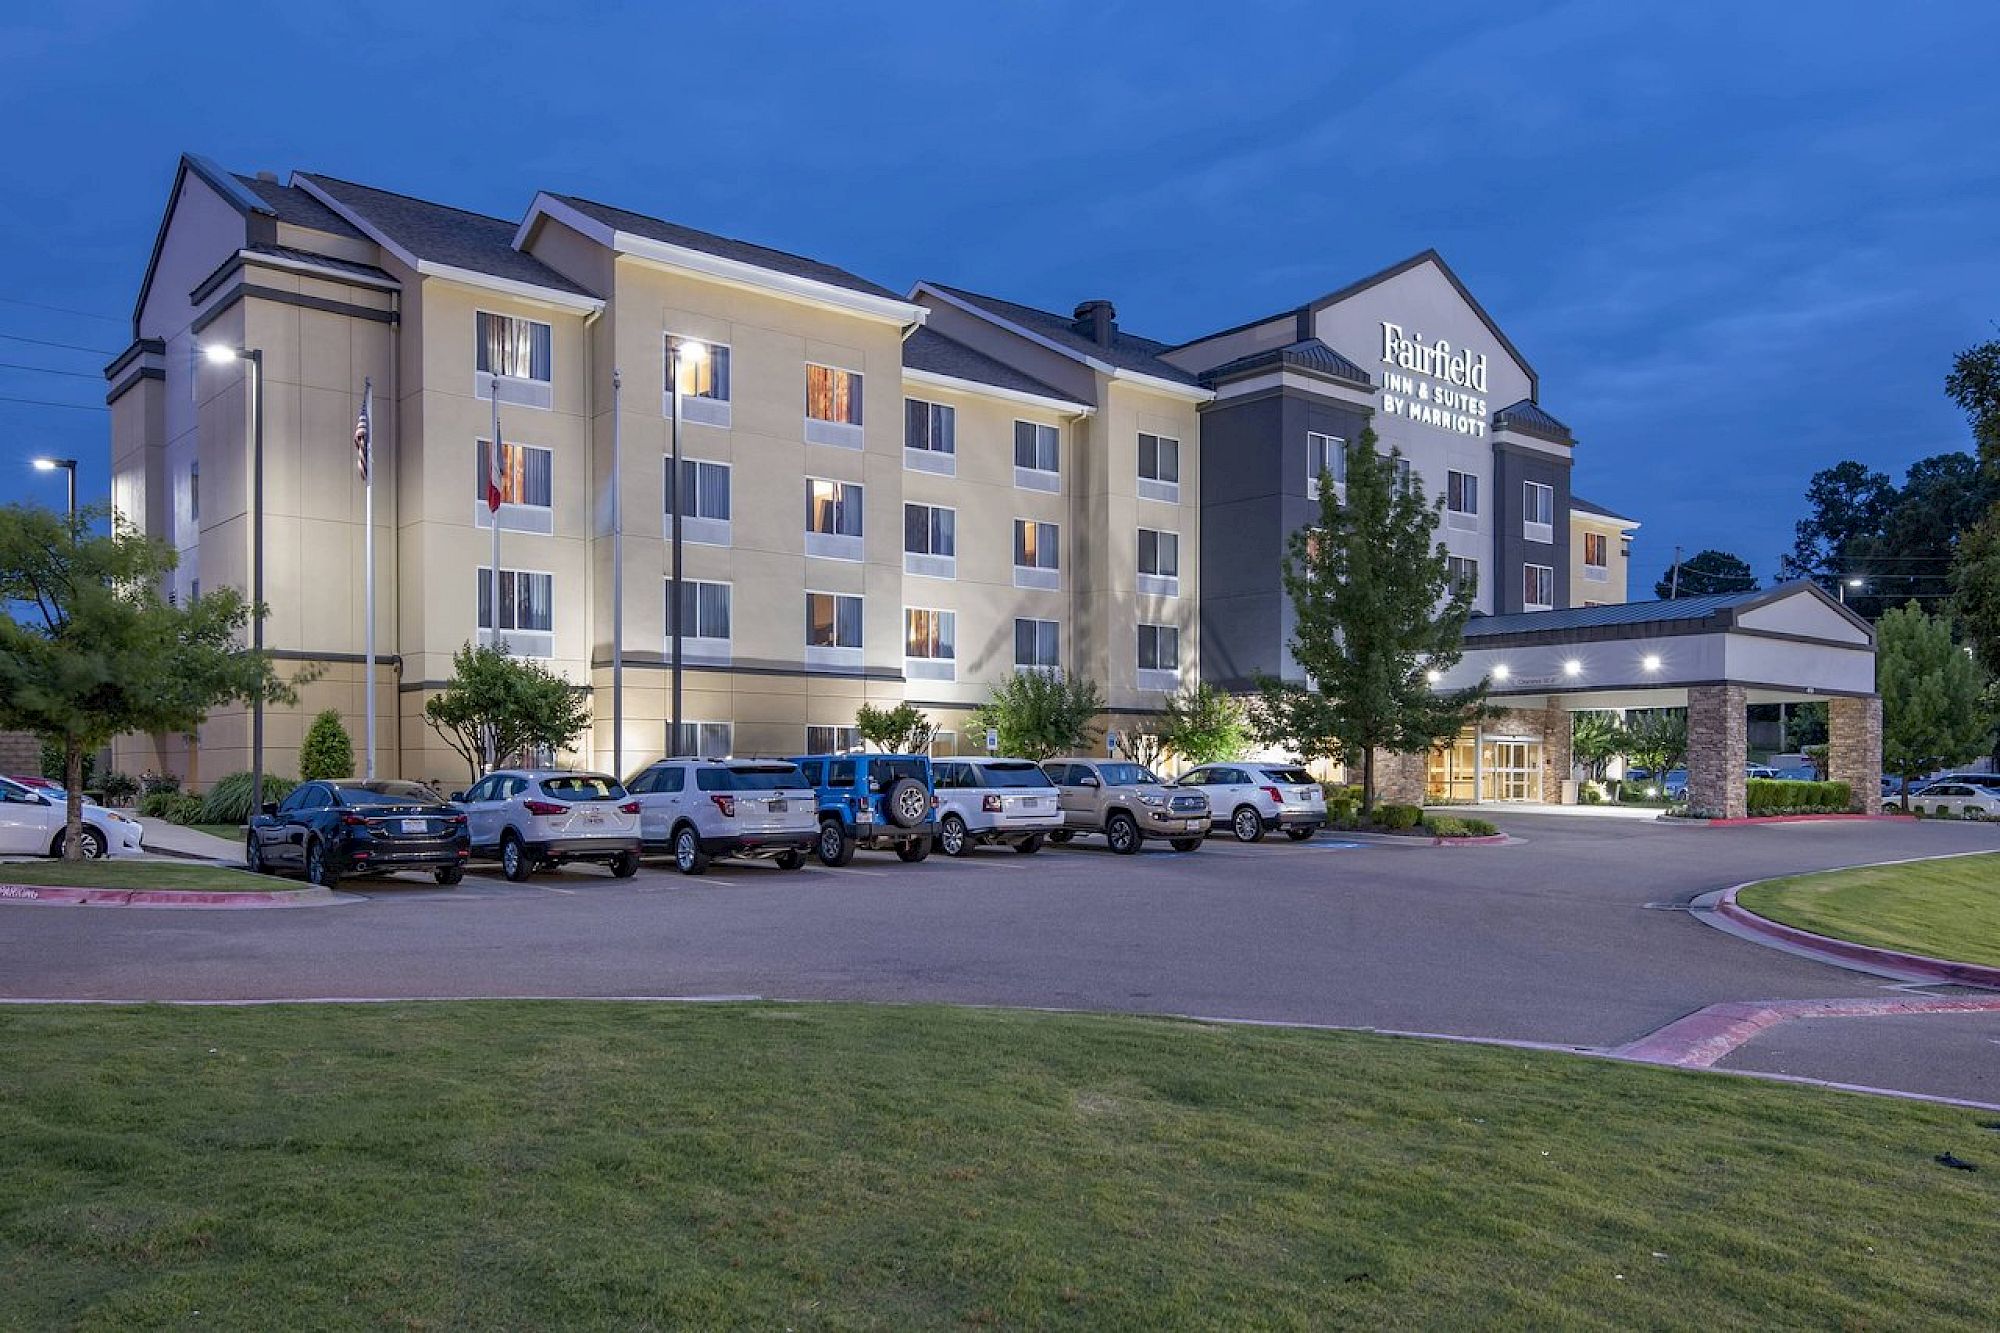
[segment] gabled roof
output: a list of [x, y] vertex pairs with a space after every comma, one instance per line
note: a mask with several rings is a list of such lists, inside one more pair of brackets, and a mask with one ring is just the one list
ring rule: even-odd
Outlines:
[[1493, 418], [1494, 430], [1510, 429], [1525, 434], [1564, 444], [1574, 444], [1570, 428], [1531, 400], [1523, 399], [1496, 412]]
[[1607, 518], [1632, 527], [1640, 526], [1639, 521], [1578, 496], [1572, 490], [1571, 497], [1571, 510], [1580, 510], [1586, 513]]
[[597, 300], [596, 296], [532, 256], [513, 248], [516, 223], [318, 174], [294, 173], [293, 179], [377, 241], [417, 268], [419, 261], [478, 274], [563, 295]]
[[178, 160], [175, 177], [156, 234], [132, 313], [132, 332], [135, 339], [140, 337], [140, 319], [149, 297], [152, 284], [171, 221], [187, 177], [192, 173], [246, 219], [253, 215], [275, 220], [278, 212], [247, 187], [241, 178], [225, 171], [205, 156], [183, 153]]
[[1307, 338], [1284, 346], [1253, 353], [1202, 372], [1201, 379], [1210, 384], [1275, 367], [1296, 369], [1362, 388], [1373, 388], [1373, 381], [1366, 370], [1316, 338]]
[[1007, 391], [1066, 403], [1081, 411], [1086, 405], [1074, 402], [1072, 396], [967, 345], [950, 338], [926, 326], [916, 329], [903, 343], [904, 368], [986, 385]]
[[919, 283], [911, 299], [928, 290], [956, 305], [1026, 331], [1036, 339], [1075, 360], [1102, 365], [1192, 388], [1201, 387], [1195, 376], [1159, 358], [1158, 353], [1168, 349], [1168, 344], [1115, 328], [1109, 347], [1076, 330], [1072, 317], [939, 283], [927, 281]]
[[1872, 635], [1872, 627], [1811, 581], [1799, 580], [1764, 589], [1702, 595], [1673, 599], [1474, 617], [1468, 621], [1462, 636], [1470, 643], [1477, 640], [1546, 633], [1564, 633], [1601, 629], [1661, 630], [1667, 627], [1697, 625], [1705, 630], [1724, 631], [1733, 627], [1742, 612], [1795, 596], [1810, 596], [1837, 610], [1848, 621]]
[[835, 266], [787, 252], [701, 230], [572, 195], [552, 194], [554, 198], [618, 231], [798, 277], [898, 301], [901, 295]]
[[317, 199], [300, 188], [237, 173], [233, 178], [252, 194], [279, 221], [351, 239], [363, 239], [362, 233]]

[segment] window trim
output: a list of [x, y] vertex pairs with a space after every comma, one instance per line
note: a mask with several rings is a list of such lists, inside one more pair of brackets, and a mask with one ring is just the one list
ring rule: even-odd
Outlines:
[[[958, 511], [956, 507], [906, 499], [904, 503], [903, 544], [903, 561], [905, 573], [910, 575], [945, 580], [956, 580], [956, 522]], [[911, 509], [924, 509], [934, 516], [939, 511], [951, 514], [952, 550], [948, 553], [941, 553], [934, 550], [914, 551], [909, 547], [910, 513]], [[927, 540], [934, 527], [934, 519], [926, 522]]]
[[[1178, 688], [1181, 679], [1180, 626], [1141, 621], [1136, 627], [1135, 640], [1135, 666], [1137, 688], [1172, 690]], [[1175, 665], [1171, 668], [1144, 665], [1144, 646], [1148, 637], [1151, 630], [1157, 663], [1160, 632], [1167, 631], [1173, 635]]]
[[[1345, 503], [1347, 439], [1329, 433], [1309, 430], [1306, 434], [1305, 462], [1306, 466], [1306, 497], [1310, 500], [1319, 500], [1321, 471], [1312, 467], [1313, 443], [1319, 440], [1324, 471], [1331, 471], [1334, 476], [1335, 498]], [[1338, 458], [1339, 468], [1332, 467], [1332, 460]]]
[[[1456, 468], [1447, 468], [1445, 517], [1447, 527], [1461, 530], [1476, 531], [1479, 525], [1479, 474]], [[1468, 491], [1471, 503], [1469, 508], [1463, 507]]]
[[[712, 664], [729, 665], [733, 659], [733, 631], [735, 612], [732, 580], [687, 578], [684, 574], [681, 585], [695, 590], [697, 623], [693, 628], [699, 630], [699, 589], [705, 586], [720, 587], [726, 590], [731, 635], [718, 638], [684, 630], [682, 638], [683, 657], [685, 661]], [[663, 611], [674, 596], [674, 579], [670, 573], [663, 576]], [[666, 653], [671, 654], [673, 620], [670, 616], [663, 627], [663, 639]]]
[[[865, 372], [826, 363], [807, 360], [802, 379], [802, 394], [803, 436], [806, 442], [858, 450], [865, 445]], [[812, 373], [815, 369], [852, 377], [855, 382], [849, 393], [855, 419], [850, 421], [838, 421], [812, 416]]]
[[[808, 669], [851, 670], [862, 667], [866, 641], [866, 603], [864, 595], [810, 587], [803, 590], [805, 619], [802, 629], [805, 665]], [[857, 624], [861, 638], [857, 644], [814, 645], [810, 642], [813, 597], [825, 597], [833, 599], [832, 625], [837, 639], [840, 620], [840, 601], [852, 600], [858, 607]]]
[[[1176, 530], [1140, 526], [1137, 530], [1137, 539], [1135, 555], [1136, 587], [1141, 594], [1168, 597], [1178, 597], [1180, 593], [1179, 563], [1180, 535]], [[1174, 573], [1169, 574], [1158, 570], [1148, 571], [1144, 568], [1145, 537], [1150, 534], [1154, 537], [1156, 565], [1158, 565], [1162, 537], [1172, 539]]]
[[1475, 556], [1468, 556], [1447, 552], [1448, 592], [1455, 595], [1460, 585], [1456, 580], [1453, 570], [1454, 562], [1471, 567], [1473, 593], [1476, 598], [1480, 586], [1479, 572], [1480, 560]]
[[[506, 404], [542, 410], [553, 410], [554, 332], [552, 322], [476, 306], [473, 313], [474, 371], [474, 398], [491, 402], [496, 382], [501, 386], [500, 400]], [[479, 358], [485, 347], [479, 333], [479, 319], [481, 315], [538, 325], [549, 330], [549, 379], [502, 375], [478, 369]]]
[[[1013, 620], [1014, 632], [1014, 670], [1046, 672], [1060, 670], [1062, 666], [1062, 623], [1061, 619], [1026, 616], [1014, 616]], [[1043, 625], [1052, 627], [1055, 647], [1054, 662], [1021, 662], [1019, 653], [1020, 639], [1020, 625], [1024, 624]], [[1040, 634], [1038, 630], [1034, 636], [1039, 643]]]
[[[903, 629], [904, 671], [906, 678], [949, 681], [956, 679], [956, 610], [948, 608], [924, 607], [905, 605], [903, 609]], [[945, 617], [943, 625], [948, 627], [950, 653], [941, 655], [924, 655], [912, 653], [912, 616]]]
[[[946, 476], [956, 476], [956, 405], [904, 394], [904, 465], [906, 470], [919, 471]], [[914, 445], [910, 442], [910, 418], [913, 405], [927, 409], [927, 434], [934, 439], [938, 413], [946, 414], [944, 419], [949, 422], [949, 447], [939, 450], [934, 444]]]
[[[691, 514], [682, 514], [683, 543], [724, 547], [732, 547], [735, 500], [732, 463], [713, 459], [689, 457], [683, 454], [682, 466], [695, 468], [698, 477], [700, 468], [720, 468], [726, 477], [731, 517], [721, 519]], [[673, 487], [673, 460], [671, 454], [663, 457], [663, 490], [662, 503], [663, 537], [671, 542], [674, 507], [669, 501]], [[698, 498], [700, 491], [698, 483], [692, 493]]]
[[[1587, 531], [1582, 534], [1583, 540], [1582, 561], [1585, 579], [1595, 582], [1608, 582], [1609, 539], [1607, 534]], [[1597, 544], [1601, 558], [1594, 562], [1589, 558], [1593, 541]]]
[[[550, 504], [546, 506], [503, 500], [497, 515], [502, 530], [548, 535], [553, 533], [553, 500], [555, 488], [553, 448], [514, 440], [506, 440], [503, 431], [503, 448], [533, 451], [549, 455], [550, 485]], [[485, 472], [480, 465], [482, 452], [490, 448], [491, 442], [485, 433], [474, 438], [474, 469], [475, 493], [472, 500], [475, 527], [490, 530], [496, 516], [488, 509], [484, 499]]]
[[[670, 757], [676, 759], [725, 759], [734, 755], [733, 721], [709, 720], [705, 721], [684, 719], [680, 726], [695, 729], [695, 746], [686, 748], [681, 747], [679, 735], [671, 736], [669, 748], [673, 752]], [[721, 754], [713, 755], [703, 753], [700, 742], [701, 728], [721, 727], [728, 739]], [[670, 732], [674, 724], [669, 720], [667, 725]]]
[[[1014, 587], [1056, 591], [1061, 590], [1061, 524], [1040, 519], [1016, 516], [1010, 534], [1010, 556], [1014, 561]], [[1050, 528], [1055, 534], [1050, 544], [1053, 548], [1054, 564], [1021, 565], [1018, 559], [1022, 524]], [[1035, 544], [1038, 562], [1041, 542], [1038, 532]]]
[[[1032, 490], [1061, 495], [1061, 473], [1063, 449], [1063, 434], [1061, 426], [1018, 417], [1014, 419], [1013, 464], [1013, 476], [1016, 489]], [[1039, 444], [1043, 430], [1049, 432], [1054, 436], [1056, 466], [1052, 469], [1022, 466], [1019, 461], [1020, 431], [1022, 426], [1031, 427], [1036, 433], [1036, 444], [1035, 456], [1039, 463], [1041, 455]]]
[[680, 396], [680, 416], [682, 422], [724, 428], [731, 428], [733, 413], [733, 344], [670, 329], [662, 329], [663, 366], [662, 414], [671, 421], [675, 394], [672, 376], [673, 363], [672, 348], [676, 341], [700, 343], [709, 349], [711, 358], [718, 349], [723, 353], [726, 366], [722, 373], [725, 392], [720, 397], [682, 392]]
[[[1181, 471], [1182, 441], [1177, 437], [1161, 435], [1156, 432], [1142, 431], [1138, 433], [1138, 447], [1136, 464], [1137, 493], [1140, 498], [1176, 504], [1180, 502], [1181, 488], [1179, 479]], [[1145, 442], [1149, 439], [1154, 441], [1156, 473], [1161, 445], [1171, 445], [1175, 466], [1175, 479], [1168, 480], [1155, 476], [1150, 477], [1143, 471], [1145, 455]]]
[[[1554, 540], [1553, 526], [1555, 489], [1552, 485], [1524, 479], [1522, 496], [1523, 512], [1523, 540], [1551, 544]], [[1533, 499], [1537, 492], [1546, 493], [1547, 502], [1545, 507], [1537, 505]], [[1548, 521], [1537, 520], [1532, 516], [1539, 508], [1549, 515]]]
[[513, 628], [501, 629], [497, 627], [499, 604], [499, 579], [492, 580], [493, 616], [495, 627], [480, 626], [478, 622], [479, 596], [486, 581], [483, 576], [493, 568], [482, 563], [475, 567], [476, 586], [473, 606], [475, 626], [474, 641], [483, 645], [495, 644], [504, 638], [509, 645], [510, 655], [526, 657], [552, 657], [557, 612], [556, 583], [553, 571], [518, 567], [502, 566], [498, 572], [547, 578], [549, 582], [549, 612], [550, 628], [546, 630]]
[[[1554, 567], [1532, 562], [1524, 562], [1522, 567], [1523, 571], [1523, 611], [1553, 610], [1557, 593]], [[1547, 575], [1548, 601], [1531, 601], [1528, 596], [1527, 580], [1530, 573], [1539, 571]]]
[[[805, 478], [804, 552], [809, 557], [861, 563], [865, 558], [866, 522], [865, 499], [867, 488], [864, 483], [807, 474]], [[855, 491], [856, 532], [822, 531], [812, 526], [815, 484], [839, 487], [841, 495], [833, 502], [841, 513], [847, 512], [846, 491]]]
[[[855, 753], [862, 744], [857, 727], [853, 723], [835, 724], [818, 724], [808, 723], [805, 727], [805, 754], [810, 757], [833, 758]], [[813, 749], [812, 734], [816, 730], [834, 732], [835, 748], [820, 750]], [[841, 747], [838, 743], [847, 736], [851, 736], [854, 743], [850, 746]], [[818, 780], [810, 785], [823, 785]]]

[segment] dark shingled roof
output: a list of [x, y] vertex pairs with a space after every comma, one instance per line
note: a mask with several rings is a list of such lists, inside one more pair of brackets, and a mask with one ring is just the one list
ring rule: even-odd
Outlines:
[[1211, 383], [1275, 366], [1294, 368], [1363, 387], [1372, 387], [1372, 381], [1367, 371], [1315, 337], [1251, 354], [1212, 368], [1202, 373], [1203, 382]]
[[774, 271], [872, 295], [901, 301], [900, 294], [834, 266], [794, 254], [692, 228], [576, 196], [554, 194], [554, 198], [619, 231]]
[[320, 175], [297, 173], [370, 222], [397, 245], [418, 258], [575, 295], [596, 296], [537, 260], [513, 248], [516, 223]]
[[1551, 415], [1531, 400], [1523, 399], [1494, 413], [1493, 424], [1495, 429], [1509, 429], [1561, 443], [1571, 443], [1573, 438], [1569, 427]]
[[1026, 329], [1080, 355], [1089, 356], [1116, 367], [1191, 386], [1199, 386], [1197, 377], [1159, 358], [1158, 353], [1168, 348], [1169, 344], [1132, 334], [1122, 329], [1114, 329], [1112, 346], [1106, 347], [1076, 329], [1072, 317], [934, 282], [924, 284]]
[[394, 283], [398, 280], [377, 266], [331, 257], [318, 252], [277, 245], [254, 244], [244, 248], [252, 253], [296, 261], [351, 274], [376, 281]]
[[1613, 626], [1638, 626], [1707, 620], [1715, 615], [1773, 595], [1779, 588], [1685, 597], [1673, 600], [1634, 602], [1557, 610], [1472, 617], [1467, 623], [1463, 636], [1468, 640], [1514, 634], [1585, 629]]
[[927, 371], [1023, 393], [1073, 402], [1073, 397], [977, 350], [926, 327], [920, 327], [903, 343], [903, 360], [906, 368]]
[[260, 199], [280, 221], [347, 238], [362, 239], [362, 234], [344, 219], [308, 193], [298, 188], [233, 172], [235, 179]]
[[1571, 509], [1579, 509], [1589, 513], [1629, 523], [1636, 523], [1637, 520], [1585, 499], [1571, 492]]

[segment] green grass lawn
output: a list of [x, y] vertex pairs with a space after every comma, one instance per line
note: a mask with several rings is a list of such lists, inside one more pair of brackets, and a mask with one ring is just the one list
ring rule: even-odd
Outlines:
[[234, 843], [243, 841], [245, 834], [245, 826], [238, 824], [206, 824], [199, 823], [184, 826]]
[[[1966, 1110], [1499, 1048], [1155, 1020], [916, 1008], [515, 1003], [251, 1008], [1, 1008], [0, 1323], [21, 1327], [764, 1328], [1518, 1326], [1993, 1326], [2000, 1321], [2000, 1136]], [[1988, 1167], [1972, 1174], [1933, 1164], [1948, 1149]]]
[[0, 882], [30, 885], [135, 889], [211, 891], [269, 891], [304, 886], [212, 865], [186, 865], [155, 861], [104, 859], [76, 862], [45, 860], [0, 862]]
[[2000, 852], [1962, 857], [1828, 872], [1773, 881], [1743, 890], [1737, 900], [1751, 911], [1792, 926], [1869, 945], [1958, 961], [2000, 966]]

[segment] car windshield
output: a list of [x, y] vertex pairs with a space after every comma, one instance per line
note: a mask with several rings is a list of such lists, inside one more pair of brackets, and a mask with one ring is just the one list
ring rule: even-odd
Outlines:
[[871, 761], [869, 769], [870, 781], [884, 788], [899, 779], [907, 778], [921, 783], [926, 780], [925, 763], [912, 757], [893, 759], [880, 759]]
[[620, 783], [605, 775], [578, 774], [551, 777], [541, 780], [541, 787], [546, 794], [573, 801], [620, 799], [626, 794]]
[[990, 787], [1025, 787], [1044, 788], [1052, 785], [1043, 771], [1034, 763], [1027, 761], [1005, 761], [972, 766], [974, 770], [984, 776], [982, 785]]
[[1147, 784], [1160, 785], [1160, 779], [1145, 766], [1129, 763], [1107, 763], [1099, 766], [1099, 776], [1106, 786], [1129, 786]]
[[755, 766], [708, 767], [696, 769], [696, 787], [703, 791], [767, 791], [806, 786], [802, 774], [796, 765], [759, 765]]
[[1309, 772], [1302, 768], [1294, 767], [1275, 767], [1260, 770], [1264, 776], [1271, 781], [1290, 784], [1316, 785], [1316, 781]]
[[415, 803], [426, 804], [443, 804], [442, 798], [433, 790], [423, 784], [400, 781], [378, 781], [364, 784], [343, 784], [336, 789], [341, 803], [350, 806], [389, 806]]

